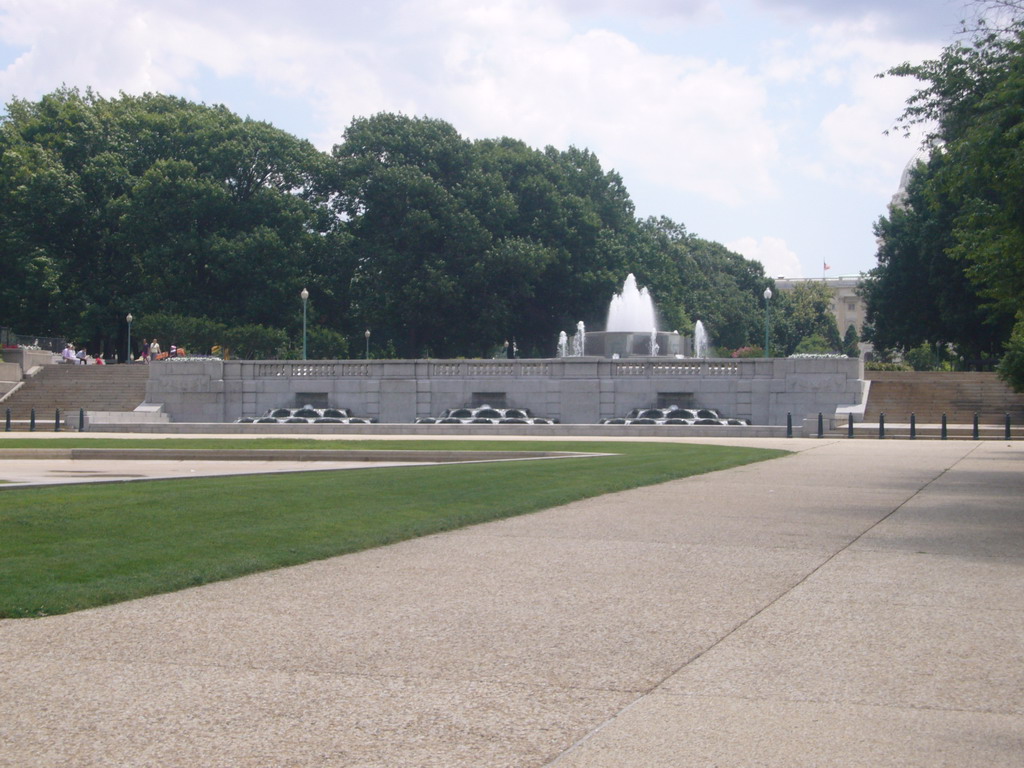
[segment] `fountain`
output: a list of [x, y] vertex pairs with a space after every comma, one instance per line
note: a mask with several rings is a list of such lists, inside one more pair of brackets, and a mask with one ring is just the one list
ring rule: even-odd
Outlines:
[[568, 356], [568, 339], [565, 331], [560, 331], [557, 348], [557, 357], [563, 358]]
[[701, 320], [697, 320], [694, 327], [693, 346], [693, 356], [697, 358], [704, 359], [708, 357], [709, 347], [709, 337]]
[[281, 424], [292, 424], [301, 423], [305, 424], [324, 423], [347, 424], [362, 424], [377, 423], [377, 418], [355, 417], [351, 410], [346, 408], [315, 408], [308, 404], [298, 408], [289, 408], [285, 407], [273, 408], [267, 411], [261, 417], [243, 417], [236, 419], [234, 423]]
[[586, 330], [583, 321], [579, 321], [577, 324], [577, 332], [574, 334], [572, 344], [572, 356], [577, 357], [582, 357], [585, 353]]
[[[626, 278], [622, 290], [610, 300], [606, 330], [585, 332], [586, 350], [591, 355], [614, 358], [633, 357], [646, 357], [663, 355], [682, 357], [684, 338], [676, 331], [669, 332], [657, 330], [657, 316], [653, 300], [647, 288], [638, 287], [635, 276], [631, 273]], [[575, 336], [573, 355], [583, 355], [583, 345], [579, 344], [579, 353], [575, 352]], [[583, 332], [583, 324], [579, 322], [577, 336]]]
[[439, 417], [420, 417], [415, 420], [415, 424], [557, 424], [557, 420], [533, 416], [527, 408], [497, 408], [486, 404], [476, 407], [468, 406], [445, 410]]
[[613, 296], [610, 302], [606, 326], [606, 332], [632, 332], [657, 328], [657, 320], [653, 301], [647, 288], [638, 288], [634, 274], [630, 273], [626, 279], [621, 292]]
[[600, 424], [621, 425], [680, 425], [713, 426], [750, 426], [750, 420], [725, 417], [716, 410], [704, 408], [682, 408], [675, 405], [671, 405], [665, 408], [632, 409], [625, 417], [619, 417], [601, 420]]

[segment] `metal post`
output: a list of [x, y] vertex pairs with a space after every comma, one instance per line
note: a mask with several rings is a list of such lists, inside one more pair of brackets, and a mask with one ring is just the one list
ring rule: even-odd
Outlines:
[[854, 421], [853, 414], [849, 412], [848, 416], [847, 435], [848, 439], [852, 439], [854, 436]]
[[78, 427], [78, 431], [80, 432], [84, 431], [84, 409], [80, 407], [79, 412]]
[[979, 440], [979, 415], [976, 411], [973, 416], [972, 440]]
[[786, 438], [793, 438], [793, 427], [792, 416], [791, 412], [787, 412], [786, 427]]
[[818, 414], [818, 422], [817, 437], [822, 439], [823, 435], [823, 415], [820, 411]]
[[1011, 432], [1011, 417], [1009, 413], [1005, 413], [1004, 418], [1004, 432], [1005, 440], [1009, 441], [1012, 439]]
[[766, 288], [763, 294], [765, 301], [765, 333], [764, 356], [766, 358], [770, 357], [769, 347], [770, 345], [770, 335], [769, 331], [770, 327], [770, 316], [769, 303], [772, 296], [772, 292], [770, 288]]
[[304, 287], [300, 294], [303, 305], [303, 352], [302, 356], [304, 360], [308, 359], [307, 356], [307, 303], [309, 295], [308, 290]]
[[941, 417], [941, 439], [946, 440], [948, 436], [947, 426], [947, 414], [943, 413]]
[[884, 439], [885, 435], [885, 415], [883, 411], [879, 415], [879, 439]]
[[910, 439], [912, 440], [916, 439], [916, 414], [912, 412], [910, 416]]
[[36, 421], [36, 415], [34, 407], [30, 410], [30, 431], [35, 431]]
[[60, 410], [59, 408], [55, 410], [54, 425], [54, 431], [56, 432], [60, 431]]
[[11, 425], [11, 412], [10, 408], [7, 408], [5, 418], [5, 431], [10, 432], [12, 428]]

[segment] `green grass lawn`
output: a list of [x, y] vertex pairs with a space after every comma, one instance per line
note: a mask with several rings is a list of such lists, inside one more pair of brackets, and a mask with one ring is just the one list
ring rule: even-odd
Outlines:
[[[672, 443], [525, 441], [205, 440], [201, 439], [111, 440], [70, 441], [79, 447], [249, 447], [524, 450], [614, 453], [607, 457], [275, 474], [3, 490], [0, 494], [0, 619], [65, 613], [355, 551], [477, 523], [535, 511], [579, 499], [778, 457], [786, 451]], [[27, 440], [0, 440], [0, 447], [21, 447], [30, 447]], [[62, 440], [38, 440], [38, 447], [58, 447]]]

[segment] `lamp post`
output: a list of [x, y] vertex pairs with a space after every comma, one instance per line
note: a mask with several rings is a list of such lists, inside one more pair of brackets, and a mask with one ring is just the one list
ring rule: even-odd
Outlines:
[[126, 360], [129, 364], [132, 362], [131, 341], [131, 325], [134, 319], [132, 314], [129, 312], [126, 316], [127, 327], [128, 331], [127, 338], [127, 355]]
[[767, 287], [763, 294], [765, 301], [765, 333], [764, 356], [766, 358], [770, 357], [769, 349], [769, 345], [770, 333], [769, 335], [770, 324], [769, 303], [772, 296], [772, 292], [769, 286]]
[[365, 356], [368, 361], [369, 357], [369, 342], [371, 334], [370, 330], [368, 328], [364, 333], [365, 340], [366, 344], [366, 351]]
[[309, 296], [308, 290], [304, 287], [300, 294], [303, 304], [303, 360], [307, 360], [307, 303]]

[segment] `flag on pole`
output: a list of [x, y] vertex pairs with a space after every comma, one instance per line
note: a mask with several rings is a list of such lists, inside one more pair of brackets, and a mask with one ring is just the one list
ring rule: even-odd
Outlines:
[[830, 269], [831, 269], [830, 265], [825, 262], [823, 264], [823, 270], [826, 271]]

